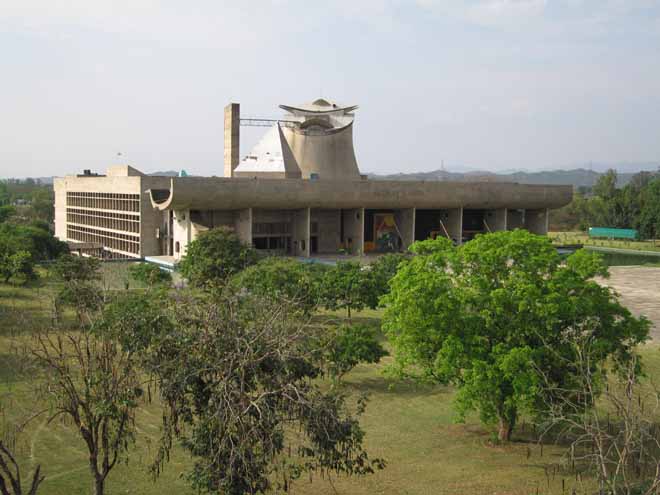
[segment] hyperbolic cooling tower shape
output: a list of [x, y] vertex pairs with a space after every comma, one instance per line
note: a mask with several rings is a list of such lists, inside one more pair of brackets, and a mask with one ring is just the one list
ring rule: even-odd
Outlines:
[[236, 176], [272, 177], [313, 179], [350, 180], [360, 179], [360, 174], [355, 155], [353, 141], [353, 133], [354, 111], [358, 106], [341, 106], [320, 97], [313, 102], [295, 106], [283, 105], [279, 106], [288, 113], [286, 120], [279, 122], [265, 134], [263, 138], [248, 155], [241, 160], [235, 171]]

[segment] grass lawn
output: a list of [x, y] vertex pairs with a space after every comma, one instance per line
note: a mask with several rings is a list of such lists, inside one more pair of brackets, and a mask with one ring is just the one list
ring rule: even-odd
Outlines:
[[[504, 446], [492, 445], [489, 432], [473, 417], [465, 424], [453, 423], [452, 399], [455, 392], [449, 387], [413, 384], [387, 378], [382, 372], [390, 358], [377, 365], [360, 365], [347, 375], [345, 387], [350, 394], [369, 393], [370, 401], [361, 423], [366, 433], [365, 443], [370, 456], [384, 458], [388, 464], [384, 470], [363, 478], [345, 478], [299, 480], [290, 493], [301, 495], [332, 494], [521, 494], [568, 494], [576, 484], [574, 475], [559, 472], [554, 466], [562, 451], [560, 447], [547, 445], [542, 448], [531, 440], [531, 433], [518, 428], [511, 443]], [[23, 289], [0, 284], [0, 365], [1, 421], [3, 433], [11, 431], [17, 418], [34, 400], [32, 386], [21, 371], [20, 345], [27, 340], [34, 325], [47, 322], [49, 289], [47, 285]], [[73, 495], [91, 493], [91, 479], [86, 464], [86, 451], [82, 441], [69, 426], [58, 421], [50, 425], [40, 418], [31, 423], [19, 438], [17, 450], [22, 463], [28, 466], [40, 464], [46, 477], [39, 495]], [[192, 464], [187, 454], [179, 448], [156, 483], [151, 482], [146, 470], [159, 435], [160, 414], [157, 404], [140, 409], [138, 420], [138, 440], [127, 465], [119, 466], [109, 475], [107, 494], [192, 494], [181, 474]], [[648, 345], [644, 351], [650, 377], [660, 377], [660, 354], [657, 347]], [[354, 318], [378, 324], [380, 312], [366, 311]], [[119, 264], [105, 264], [117, 275]], [[21, 316], [37, 315], [36, 321]], [[562, 493], [562, 479], [566, 489]]]
[[630, 241], [624, 240], [594, 239], [590, 238], [586, 233], [580, 232], [550, 232], [547, 234], [555, 243], [564, 244], [574, 244], [579, 243], [588, 246], [606, 247], [622, 249], [646, 251], [655, 251], [660, 252], [660, 242], [654, 241]]

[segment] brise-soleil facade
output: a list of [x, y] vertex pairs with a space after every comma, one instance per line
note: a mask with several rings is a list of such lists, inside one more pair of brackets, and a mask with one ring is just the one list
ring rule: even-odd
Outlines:
[[110, 167], [104, 175], [86, 173], [54, 179], [56, 237], [68, 242], [74, 252], [110, 258], [158, 258], [172, 264], [184, 256], [189, 243], [206, 230], [222, 226], [232, 229], [246, 243], [260, 250], [305, 257], [343, 252], [355, 254], [403, 251], [414, 241], [442, 235], [460, 244], [480, 233], [521, 228], [540, 234], [548, 232], [548, 210], [570, 203], [573, 187], [492, 182], [398, 181], [370, 180], [360, 174], [353, 145], [354, 106], [340, 106], [324, 99], [297, 106], [281, 105], [287, 116], [272, 123], [261, 140], [247, 156], [239, 158], [240, 109], [237, 103], [225, 108], [225, 152], [224, 177], [168, 177], [147, 175], [128, 165]]

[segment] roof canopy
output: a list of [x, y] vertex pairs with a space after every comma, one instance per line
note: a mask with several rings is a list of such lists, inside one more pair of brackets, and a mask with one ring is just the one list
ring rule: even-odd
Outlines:
[[345, 106], [324, 98], [318, 98], [311, 102], [295, 105], [280, 105], [280, 108], [295, 115], [323, 114], [334, 113], [347, 114], [358, 108], [358, 105]]

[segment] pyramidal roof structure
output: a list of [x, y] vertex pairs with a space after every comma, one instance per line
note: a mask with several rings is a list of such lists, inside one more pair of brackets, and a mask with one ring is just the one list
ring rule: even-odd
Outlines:
[[239, 173], [262, 172], [281, 173], [285, 173], [285, 167], [282, 150], [282, 144], [280, 139], [278, 126], [274, 125], [266, 132], [258, 142], [246, 156], [242, 158], [235, 171]]

